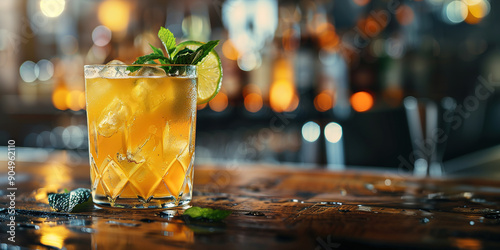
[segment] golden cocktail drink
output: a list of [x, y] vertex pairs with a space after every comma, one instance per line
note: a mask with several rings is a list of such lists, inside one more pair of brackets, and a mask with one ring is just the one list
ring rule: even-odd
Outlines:
[[197, 67], [192, 65], [172, 66], [162, 66], [168, 73], [158, 66], [149, 65], [134, 73], [129, 72], [126, 65], [98, 65], [96, 66], [85, 66], [85, 77], [92, 189], [94, 202], [99, 205], [130, 208], [164, 208], [181, 206], [189, 203], [192, 195], [192, 187], [195, 135], [197, 92]]

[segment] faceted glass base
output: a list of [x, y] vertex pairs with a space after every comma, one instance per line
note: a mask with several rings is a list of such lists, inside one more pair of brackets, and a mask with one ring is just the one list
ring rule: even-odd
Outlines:
[[[144, 179], [140, 186], [134, 178], [128, 178], [124, 175], [113, 176], [112, 179], [119, 180], [113, 182], [105, 178], [111, 172], [116, 172], [121, 169], [120, 165], [111, 164], [117, 167], [112, 171], [108, 171], [111, 167], [106, 168], [100, 174], [91, 156], [92, 168], [96, 172], [92, 176], [93, 181], [92, 190], [93, 200], [95, 204], [105, 207], [148, 209], [175, 208], [182, 207], [188, 205], [192, 198], [194, 153], [193, 153], [187, 167], [179, 163], [179, 159], [174, 160], [166, 174], [162, 177], [154, 176]], [[141, 171], [154, 173], [154, 169], [143, 167], [135, 172]], [[168, 178], [175, 174], [175, 178]]]
[[94, 195], [94, 203], [101, 207], [125, 208], [132, 209], [161, 209], [174, 208], [178, 208], [182, 209], [188, 207], [189, 203], [190, 203], [191, 199], [180, 200], [177, 204], [173, 197], [161, 198], [156, 199], [154, 198], [147, 203], [139, 202], [137, 198], [124, 198], [118, 199], [112, 204], [107, 197], [99, 195]]

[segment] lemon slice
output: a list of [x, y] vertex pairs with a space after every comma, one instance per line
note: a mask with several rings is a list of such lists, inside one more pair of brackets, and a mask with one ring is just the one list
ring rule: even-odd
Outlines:
[[[204, 59], [197, 64], [198, 80], [197, 104], [203, 104], [208, 102], [215, 97], [220, 90], [222, 83], [222, 70], [220, 58], [216, 52], [213, 49]], [[187, 47], [192, 50], [195, 50], [203, 44], [202, 42], [192, 41], [185, 41], [176, 46], [176, 50], [171, 54], [175, 55], [179, 51]]]

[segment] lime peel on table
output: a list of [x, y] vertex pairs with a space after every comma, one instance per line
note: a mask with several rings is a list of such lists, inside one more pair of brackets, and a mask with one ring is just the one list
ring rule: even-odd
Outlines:
[[[139, 57], [131, 64], [189, 64], [198, 66], [198, 89], [197, 104], [203, 104], [208, 102], [215, 97], [220, 90], [222, 83], [222, 70], [220, 58], [214, 49], [218, 45], [219, 40], [210, 41], [206, 43], [195, 41], [186, 41], [176, 45], [175, 36], [167, 28], [161, 27], [157, 35], [164, 46], [166, 54], [161, 49], [149, 44], [153, 52], [147, 55]], [[133, 73], [143, 66], [130, 66], [126, 69]], [[171, 69], [169, 66], [161, 66], [166, 73], [169, 73]]]
[[232, 213], [231, 211], [208, 208], [194, 207], [192, 207], [184, 211], [183, 216], [188, 216], [194, 219], [205, 219], [213, 221], [220, 221], [224, 219]]
[[89, 207], [93, 207], [92, 195], [90, 189], [79, 188], [69, 192], [65, 189], [64, 193], [49, 193], [48, 196], [49, 205], [50, 205], [52, 209], [58, 212], [69, 212], [67, 213], [76, 212], [80, 212], [85, 210], [89, 208]]

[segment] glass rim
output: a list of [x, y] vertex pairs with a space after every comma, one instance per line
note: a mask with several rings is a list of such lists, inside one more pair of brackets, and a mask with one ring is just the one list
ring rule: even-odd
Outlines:
[[191, 66], [196, 67], [199, 65], [185, 64], [91, 64], [87, 65], [84, 65], [84, 67], [93, 67], [112, 66], [118, 66], [125, 67], [134, 66], [145, 67], [143, 66], [152, 67], [173, 66], [178, 67], [187, 67]]

